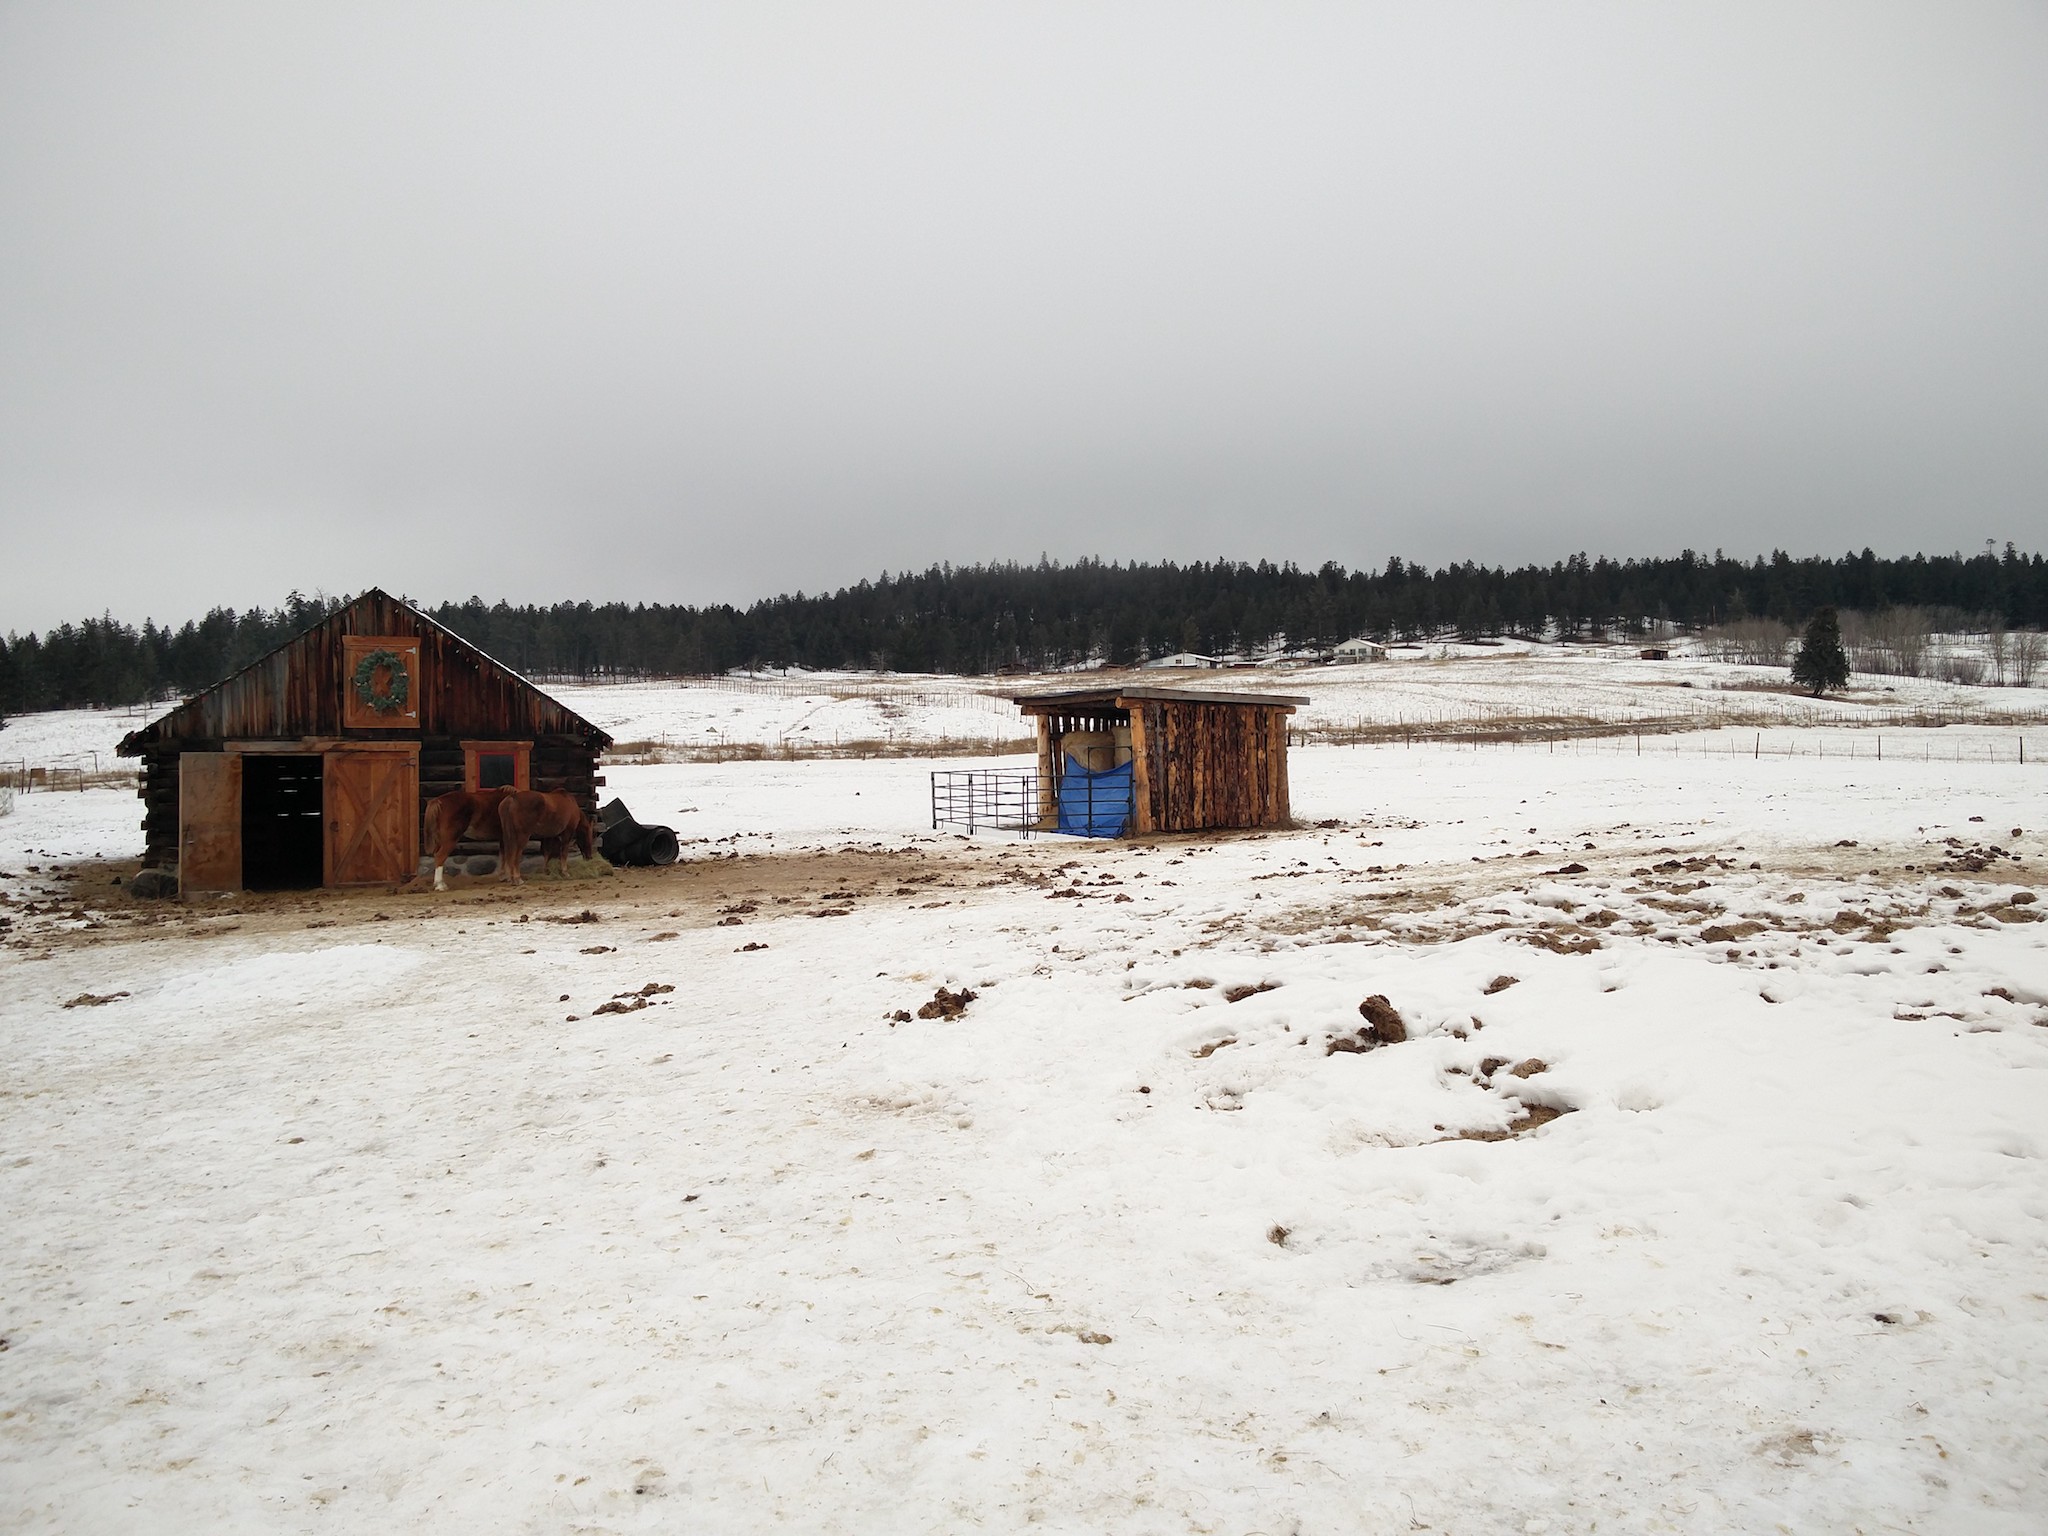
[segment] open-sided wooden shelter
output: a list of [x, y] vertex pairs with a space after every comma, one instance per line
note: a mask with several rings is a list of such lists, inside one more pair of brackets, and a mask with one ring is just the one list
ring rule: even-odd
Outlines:
[[1287, 720], [1306, 697], [1130, 685], [1015, 695], [1013, 700], [1037, 725], [1039, 805], [1057, 805], [1061, 782], [1072, 770], [1107, 771], [1129, 763], [1131, 770], [1130, 832], [1143, 833], [1280, 826], [1290, 821], [1287, 763]]
[[417, 873], [423, 800], [452, 789], [504, 786], [571, 792], [595, 816], [598, 756], [611, 742], [607, 734], [411, 606], [374, 588], [259, 660], [123, 739], [117, 751], [142, 760], [146, 867], [178, 870], [181, 893], [377, 884], [407, 879]]

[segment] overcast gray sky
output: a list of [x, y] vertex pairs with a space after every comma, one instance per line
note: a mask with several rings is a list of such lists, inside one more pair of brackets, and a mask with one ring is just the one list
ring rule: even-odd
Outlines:
[[136, 621], [377, 584], [421, 596], [742, 601], [935, 562], [1038, 557], [1525, 561], [1573, 552], [1976, 549], [1987, 538], [2048, 546], [2048, 7], [2041, 4], [909, 4], [9, 4], [0, 19], [0, 630], [110, 609]]

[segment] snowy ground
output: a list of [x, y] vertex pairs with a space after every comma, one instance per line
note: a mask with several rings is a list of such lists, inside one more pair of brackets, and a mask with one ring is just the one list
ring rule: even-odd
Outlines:
[[[196, 910], [132, 906], [112, 880], [135, 847], [136, 801], [117, 791], [27, 796], [0, 825], [0, 1105], [0, 1527], [10, 1531], [722, 1531], [2040, 1531], [2048, 1521], [2048, 959], [2040, 923], [2043, 768], [2015, 763], [1411, 748], [1299, 750], [1295, 833], [1132, 845], [966, 841], [924, 831], [926, 763], [898, 759], [616, 767], [612, 787], [692, 840], [677, 868], [527, 890], [234, 899]], [[1357, 1052], [1361, 1000], [1381, 994], [1412, 1038]], [[940, 987], [978, 993], [957, 1019], [915, 1017]]]

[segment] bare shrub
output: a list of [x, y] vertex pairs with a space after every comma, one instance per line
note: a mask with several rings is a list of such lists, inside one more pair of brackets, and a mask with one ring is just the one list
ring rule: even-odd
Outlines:
[[1839, 627], [1844, 650], [1854, 671], [1871, 672], [1882, 670], [1878, 662], [1870, 627], [1872, 615], [1861, 610], [1842, 610], [1839, 616]]
[[2014, 631], [2007, 637], [2008, 649], [2008, 675], [2011, 686], [2030, 687], [2048, 654], [2048, 636], [2037, 630]]
[[1844, 641], [1855, 670], [1898, 676], [1918, 677], [1925, 674], [1932, 628], [1927, 610], [1915, 607], [1896, 607], [1844, 616]]
[[1940, 679], [1953, 683], [1974, 686], [1982, 683], [1986, 674], [1986, 666], [1984, 660], [1976, 655], [1959, 652], [1948, 652], [1938, 658], [1936, 672]]
[[1775, 667], [1784, 665], [1793, 637], [1790, 627], [1778, 620], [1769, 618], [1745, 618], [1731, 621], [1709, 632], [1705, 638], [1708, 653], [1722, 662]]
[[1951, 605], [1937, 605], [1920, 610], [1930, 631], [1935, 634], [1969, 635], [1981, 632], [1987, 621], [1983, 615], [1971, 613]]

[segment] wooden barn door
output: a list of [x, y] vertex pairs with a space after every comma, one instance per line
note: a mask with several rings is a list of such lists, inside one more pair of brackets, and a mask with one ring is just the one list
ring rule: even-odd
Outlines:
[[181, 894], [240, 890], [243, 876], [241, 758], [235, 753], [187, 751], [179, 756], [179, 877]]
[[327, 826], [324, 883], [331, 886], [393, 883], [410, 879], [417, 873], [420, 810], [417, 748], [401, 751], [332, 750], [324, 755], [324, 796]]

